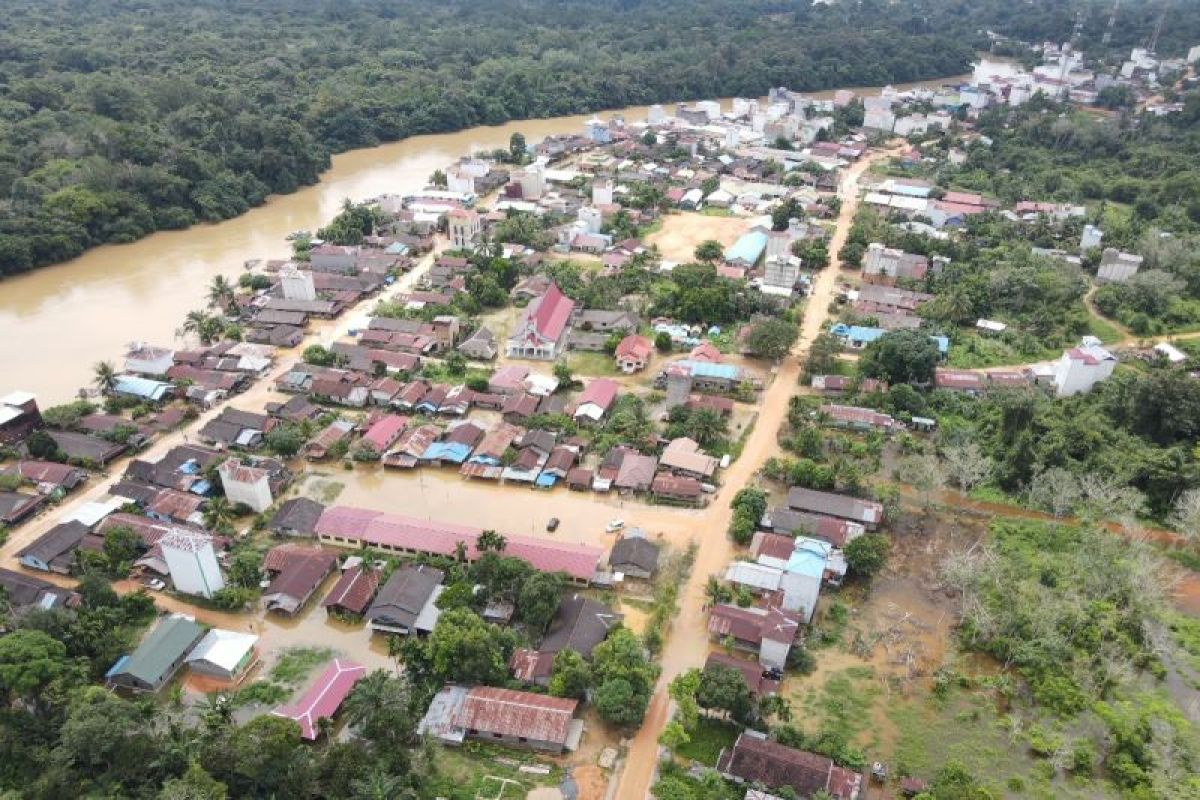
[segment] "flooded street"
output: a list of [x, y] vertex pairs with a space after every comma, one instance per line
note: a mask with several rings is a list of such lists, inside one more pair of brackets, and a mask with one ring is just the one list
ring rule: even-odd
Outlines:
[[[346, 199], [361, 200], [387, 193], [405, 193], [423, 188], [429, 175], [460, 157], [482, 149], [507, 148], [511, 134], [520, 131], [532, 145], [547, 136], [580, 131], [592, 114], [520, 121], [499, 126], [474, 128], [454, 133], [418, 136], [398, 142], [336, 155], [319, 183], [288, 195], [273, 196], [265, 204], [234, 219], [179, 231], [162, 232], [130, 244], [99, 247], [69, 261], [0, 281], [0, 371], [8, 388], [20, 388], [37, 393], [43, 407], [70, 399], [90, 378], [91, 366], [101, 360], [119, 360], [127, 344], [138, 340], [169, 345], [186, 312], [203, 306], [206, 285], [217, 273], [235, 278], [249, 259], [285, 257], [291, 250], [283, 237], [298, 229], [315, 230], [332, 218]], [[639, 106], [600, 113], [605, 118], [622, 113], [629, 121], [644, 121], [647, 108]], [[959, 76], [900, 87], [934, 86], [967, 78]], [[862, 95], [878, 94], [879, 87], [855, 90]], [[813, 95], [828, 98], [832, 91]]]
[[[622, 798], [646, 798], [655, 773], [658, 753], [658, 737], [670, 717], [670, 700], [666, 689], [673, 678], [688, 669], [702, 666], [712, 646], [708, 637], [704, 590], [708, 576], [722, 571], [737, 551], [726, 533], [732, 514], [728, 492], [695, 524], [694, 531], [699, 548], [691, 576], [680, 596], [680, 612], [666, 638], [662, 658], [662, 673], [645, 720], [631, 744], [616, 796]], [[845, 241], [859, 203], [858, 180], [875, 160], [891, 156], [892, 150], [869, 155], [846, 171], [839, 193], [843, 203], [828, 250], [833, 255], [830, 265], [817, 276], [801, 327], [801, 334], [791, 355], [782, 362], [772, 384], [763, 394], [757, 423], [740, 456], [723, 476], [725, 485], [739, 487], [755, 484], [755, 474], [766, 459], [778, 453], [777, 433], [786, 416], [789, 397], [795, 392], [801, 368], [801, 358], [823, 328], [835, 291], [840, 264], [836, 256]]]

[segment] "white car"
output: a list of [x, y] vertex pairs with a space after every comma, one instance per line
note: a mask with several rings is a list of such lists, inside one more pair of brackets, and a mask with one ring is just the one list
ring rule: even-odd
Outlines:
[[625, 522], [620, 519], [612, 519], [606, 527], [606, 532], [611, 533], [619, 531], [625, 527]]
[[150, 589], [154, 591], [162, 591], [166, 586], [165, 582], [160, 579], [154, 578], [146, 581], [145, 585]]

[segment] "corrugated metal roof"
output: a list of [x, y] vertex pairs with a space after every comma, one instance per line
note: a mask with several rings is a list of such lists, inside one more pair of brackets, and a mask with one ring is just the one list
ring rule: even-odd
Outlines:
[[491, 687], [475, 687], [468, 692], [454, 720], [456, 726], [481, 733], [518, 737], [541, 742], [551, 742], [565, 745], [578, 700], [550, 697], [531, 693]]

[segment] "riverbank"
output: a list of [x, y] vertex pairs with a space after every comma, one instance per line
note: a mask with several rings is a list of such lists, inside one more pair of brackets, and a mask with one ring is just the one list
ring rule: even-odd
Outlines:
[[[273, 196], [264, 204], [227, 221], [155, 234], [129, 244], [101, 246], [69, 261], [6, 279], [0, 284], [0, 341], [18, 343], [0, 349], [0, 371], [9, 387], [35, 392], [44, 407], [69, 400], [87, 380], [92, 364], [120, 356], [128, 343], [136, 341], [170, 344], [186, 312], [203, 306], [205, 286], [218, 274], [235, 279], [249, 259], [285, 257], [290, 251], [284, 236], [295, 230], [319, 228], [337, 213], [344, 201], [422, 189], [431, 173], [460, 157], [476, 151], [507, 148], [512, 133], [521, 132], [531, 145], [551, 135], [578, 132], [592, 113], [546, 119], [513, 121], [504, 125], [472, 128], [454, 133], [417, 136], [394, 143], [340, 153], [318, 183], [291, 194]], [[636, 106], [599, 112], [605, 117], [621, 115], [632, 122], [644, 120], [648, 107]], [[967, 79], [958, 75], [911, 84], [897, 84], [896, 89], [938, 85]], [[882, 87], [849, 87], [862, 97], [880, 93]], [[835, 90], [811, 93], [816, 98], [830, 98]]]

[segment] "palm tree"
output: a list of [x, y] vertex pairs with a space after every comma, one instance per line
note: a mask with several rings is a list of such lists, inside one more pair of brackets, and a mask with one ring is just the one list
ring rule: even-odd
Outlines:
[[209, 500], [203, 514], [205, 526], [212, 530], [222, 530], [231, 526], [233, 515], [232, 506], [226, 498], [217, 497]]
[[357, 779], [351, 782], [352, 796], [353, 800], [400, 800], [404, 798], [415, 796], [406, 789], [402, 778], [388, 773], [380, 768], [376, 768], [363, 778]]
[[706, 607], [711, 607], [730, 600], [730, 592], [716, 577], [710, 575], [706, 583], [704, 592], [706, 600]]
[[182, 325], [177, 334], [181, 336], [192, 334], [199, 338], [210, 316], [204, 310], [194, 310], [188, 312]]
[[223, 310], [227, 312], [233, 307], [236, 299], [234, 287], [224, 275], [216, 275], [209, 286], [207, 295], [209, 307]]
[[94, 365], [94, 375], [93, 382], [97, 389], [103, 394], [108, 394], [115, 388], [117, 381], [117, 374], [114, 365], [108, 361], [100, 361]]
[[493, 551], [498, 553], [505, 550], [507, 543], [506, 537], [493, 530], [485, 530], [481, 532], [476, 541], [476, 548], [481, 552]]
[[455, 543], [454, 556], [456, 561], [461, 563], [467, 561], [467, 550], [465, 542], [460, 540]]

